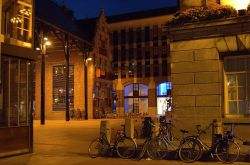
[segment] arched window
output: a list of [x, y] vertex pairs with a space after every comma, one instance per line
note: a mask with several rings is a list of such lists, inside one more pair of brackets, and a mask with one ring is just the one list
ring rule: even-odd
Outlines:
[[127, 113], [137, 113], [148, 114], [148, 87], [147, 85], [135, 83], [136, 84], [132, 84], [125, 86], [124, 91], [124, 112]]

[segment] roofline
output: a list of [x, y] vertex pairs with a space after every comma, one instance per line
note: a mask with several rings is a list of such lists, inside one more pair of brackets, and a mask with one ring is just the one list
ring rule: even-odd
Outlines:
[[[168, 15], [168, 14], [164, 14], [154, 15], [152, 13], [152, 16], [140, 17], [135, 17], [124, 19], [112, 21], [108, 21], [110, 18], [115, 17], [122, 17], [127, 16], [131, 14], [141, 14], [145, 12], [161, 10], [166, 9], [166, 10], [169, 9], [174, 10], [174, 8], [176, 12], [180, 10], [179, 9], [178, 6], [169, 6], [167, 7], [157, 8], [145, 10], [138, 11], [125, 13], [118, 14], [114, 15], [106, 16], [106, 20], [108, 24], [110, 24], [120, 22], [128, 21], [138, 19], [144, 19], [149, 18], [158, 17], [166, 15]], [[174, 14], [173, 13], [169, 13], [170, 16], [170, 14]]]
[[69, 32], [51, 23], [40, 18], [36, 16], [35, 19], [35, 20], [40, 21], [50, 26], [52, 26], [52, 27], [57, 29], [63, 32], [64, 33], [65, 33], [73, 37], [78, 39], [79, 40], [83, 41], [83, 42], [88, 44], [89, 46], [93, 46], [93, 44], [91, 44], [91, 43], [76, 35], [71, 33], [72, 32]]

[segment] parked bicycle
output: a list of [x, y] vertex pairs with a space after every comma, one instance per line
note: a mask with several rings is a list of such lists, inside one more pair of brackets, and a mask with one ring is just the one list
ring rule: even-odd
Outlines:
[[208, 151], [210, 154], [212, 158], [216, 156], [219, 161], [226, 163], [230, 163], [234, 162], [238, 159], [240, 151], [239, 145], [235, 142], [234, 141], [231, 131], [227, 131], [224, 135], [224, 136], [220, 135], [216, 135], [216, 139], [214, 143], [211, 144], [211, 146], [208, 145], [202, 141], [200, 137], [202, 134], [206, 134], [206, 132], [213, 124], [213, 123], [206, 127], [203, 131], [200, 127], [202, 126], [198, 125], [196, 126], [198, 133], [198, 134], [193, 136], [189, 136], [187, 140], [182, 144], [179, 150], [179, 155], [180, 159], [184, 162], [189, 162], [187, 163], [193, 162], [201, 158], [204, 152], [204, 151]]
[[[136, 160], [141, 160], [146, 153], [149, 157], [150, 158], [155, 160], [157, 159], [161, 159], [165, 156], [167, 149], [167, 143], [164, 141], [158, 136], [154, 137], [153, 136], [152, 137], [153, 133], [151, 128], [151, 132], [149, 137], [147, 137], [142, 146], [142, 149], [136, 157]], [[152, 123], [150, 123], [152, 127], [154, 127], [156, 126]]]
[[[111, 155], [115, 153], [120, 157], [123, 158], [131, 158], [135, 153], [137, 146], [135, 142], [132, 138], [128, 137], [126, 137], [125, 132], [121, 132], [119, 131], [118, 130], [117, 135], [114, 145], [111, 145], [107, 138], [106, 134], [104, 133], [101, 134], [101, 137], [98, 138], [92, 141], [89, 146], [88, 153], [91, 158], [95, 158], [99, 156], [106, 156], [110, 154]], [[106, 129], [106, 131], [108, 130], [110, 129]]]
[[163, 124], [163, 122], [160, 126], [160, 131], [158, 137], [159, 140], [165, 142], [162, 142], [158, 145], [163, 144], [167, 144], [167, 148], [166, 148], [164, 153], [161, 154], [161, 157], [157, 157], [160, 159], [167, 158], [170, 151], [175, 151], [177, 157], [177, 154], [181, 145], [187, 140], [189, 136], [186, 136], [187, 133], [188, 135], [188, 131], [183, 129], [180, 130], [181, 134], [182, 132], [182, 137], [180, 138], [174, 137], [172, 131], [174, 127], [174, 126], [171, 122], [169, 123]]

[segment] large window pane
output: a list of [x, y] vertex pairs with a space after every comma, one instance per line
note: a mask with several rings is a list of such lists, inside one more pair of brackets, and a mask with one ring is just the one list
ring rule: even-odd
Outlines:
[[8, 126], [26, 126], [28, 125], [29, 99], [29, 95], [28, 86], [30, 81], [29, 79], [30, 71], [29, 66], [30, 68], [30, 62], [26, 60], [22, 60], [17, 58], [13, 58], [5, 56], [2, 56], [2, 65], [1, 69], [2, 73], [1, 77], [2, 83], [2, 88], [0, 92], [1, 93], [0, 102], [0, 125], [1, 127]]
[[16, 59], [11, 59], [10, 72], [10, 109], [9, 114], [10, 122], [10, 126], [17, 126], [18, 124], [18, 111], [19, 109], [18, 104], [19, 106], [18, 97], [18, 89], [19, 83], [18, 85], [19, 79], [19, 71], [18, 73], [19, 61]]
[[20, 124], [22, 125], [26, 125], [28, 121], [27, 120], [28, 114], [27, 109], [28, 111], [28, 100], [27, 95], [28, 91], [27, 87], [28, 83], [28, 65], [27, 61], [21, 60], [20, 63], [20, 91], [19, 108], [19, 112]]
[[135, 83], [136, 84], [131, 84], [127, 86], [124, 87], [124, 112], [127, 113], [136, 113], [147, 114], [148, 112], [148, 86], [143, 84], [139, 84]]
[[[53, 111], [65, 111], [66, 103], [66, 69], [65, 65], [61, 65], [57, 66], [54, 66], [53, 69]], [[74, 68], [75, 67], [71, 66], [69, 68], [69, 90], [70, 108], [73, 109], [74, 107]]]
[[249, 57], [239, 57], [235, 58], [226, 58], [225, 61], [225, 69], [227, 77], [227, 81], [225, 85], [227, 86], [227, 90], [228, 100], [227, 99], [229, 109], [226, 112], [226, 114], [233, 115], [242, 115], [240, 116], [248, 115], [248, 104], [247, 106], [249, 95], [249, 78], [250, 80], [249, 73], [250, 69], [248, 65]]
[[229, 101], [229, 114], [237, 114], [237, 101]]
[[0, 92], [1, 96], [0, 101], [1, 106], [0, 107], [0, 125], [1, 127], [9, 125], [8, 124], [8, 119], [9, 101], [9, 58], [3, 56], [2, 59], [1, 71], [1, 75], [2, 87]]

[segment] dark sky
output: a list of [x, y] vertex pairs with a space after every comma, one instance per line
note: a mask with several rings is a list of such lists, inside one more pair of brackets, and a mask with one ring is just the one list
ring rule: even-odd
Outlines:
[[176, 0], [55, 0], [56, 1], [61, 4], [64, 1], [67, 6], [74, 11], [75, 11], [75, 15], [77, 18], [96, 17], [98, 16], [99, 10], [103, 7], [105, 11], [105, 16], [111, 15], [128, 12], [134, 11], [138, 11], [147, 9], [151, 9], [169, 6], [173, 6], [176, 4]]

